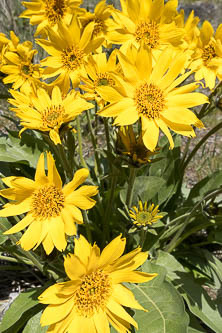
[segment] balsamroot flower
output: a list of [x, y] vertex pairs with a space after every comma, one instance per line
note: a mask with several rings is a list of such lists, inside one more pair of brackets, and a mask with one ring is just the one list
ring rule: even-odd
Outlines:
[[163, 217], [162, 215], [158, 215], [159, 211], [159, 209], [158, 211], [159, 206], [154, 206], [154, 204], [148, 205], [147, 201], [144, 202], [144, 205], [140, 199], [139, 203], [139, 207], [133, 206], [131, 210], [129, 210], [129, 214], [133, 221], [133, 223], [139, 227], [147, 227], [150, 225], [151, 225], [156, 222]]
[[[192, 127], [194, 125], [199, 128], [204, 128], [203, 124], [189, 108], [209, 102], [208, 99], [204, 94], [193, 92], [199, 85], [196, 83], [192, 83], [178, 87], [190, 74], [190, 72], [180, 75], [184, 70], [188, 55], [180, 53], [173, 59], [174, 54], [171, 49], [165, 49], [161, 54], [153, 66], [150, 52], [145, 47], [141, 47], [136, 55], [135, 64], [130, 63], [124, 54], [119, 53], [119, 58], [122, 69], [124, 73], [124, 80], [122, 80], [122, 91], [110, 86], [103, 86], [97, 87], [97, 91], [104, 100], [111, 103], [99, 111], [100, 116], [115, 118], [114, 125], [122, 126], [131, 125], [141, 119], [142, 127], [142, 135], [144, 144], [150, 151], [154, 151], [157, 145], [159, 136], [159, 128], [166, 135], [170, 143], [170, 148], [174, 148], [174, 143], [169, 128], [175, 132], [190, 137], [194, 137], [195, 133]], [[121, 92], [125, 89], [124, 93]]]
[[64, 86], [69, 87], [71, 78], [73, 87], [77, 87], [80, 81], [80, 75], [84, 73], [84, 66], [87, 60], [87, 56], [93, 51], [97, 49], [103, 43], [104, 39], [103, 37], [95, 37], [92, 41], [92, 37], [94, 26], [93, 22], [91, 22], [83, 29], [80, 27], [79, 22], [76, 17], [74, 17], [69, 25], [63, 24], [59, 24], [58, 32], [55, 33], [52, 29], [48, 29], [48, 40], [41, 39], [37, 40], [38, 44], [49, 53], [50, 56], [41, 61], [42, 65], [48, 67], [44, 69], [43, 79], [58, 76], [59, 74], [58, 80], [63, 83]]
[[15, 106], [12, 109], [21, 120], [21, 124], [24, 128], [20, 132], [20, 133], [27, 129], [35, 129], [44, 132], [48, 132], [51, 140], [56, 144], [61, 144], [61, 141], [59, 133], [61, 127], [75, 119], [77, 115], [90, 108], [93, 107], [93, 104], [86, 102], [78, 92], [71, 92], [64, 96], [63, 96], [62, 92], [58, 86], [54, 86], [51, 95], [46, 89], [42, 88], [37, 89], [36, 95], [32, 93], [28, 96], [19, 92], [11, 90], [10, 91], [14, 99], [9, 99], [9, 102]]
[[147, 311], [136, 301], [132, 292], [122, 285], [123, 282], [139, 283], [146, 282], [153, 279], [157, 274], [150, 274], [135, 270], [147, 260], [148, 252], [141, 252], [141, 248], [137, 248], [131, 252], [122, 256], [125, 248], [126, 242], [125, 238], [117, 237], [107, 245], [101, 253], [95, 243], [92, 247], [81, 234], [79, 239], [75, 239], [75, 246], [74, 253], [65, 258], [64, 267], [70, 281], [55, 284], [47, 289], [39, 298], [40, 302], [44, 304], [49, 304], [43, 313], [40, 321], [43, 326], [50, 325], [48, 332], [71, 333], [76, 333], [80, 332], [89, 333], [110, 333], [109, 323], [120, 333], [130, 333], [130, 324], [138, 328], [136, 321], [130, 316], [123, 307], [124, 306]]
[[217, 78], [222, 81], [222, 24], [219, 25], [215, 33], [213, 28], [211, 24], [207, 21], [205, 21], [202, 26], [200, 30], [200, 34], [197, 46], [193, 55], [192, 56], [192, 62], [190, 67], [195, 71], [195, 79], [200, 80], [204, 79], [206, 86], [210, 88], [210, 89], [214, 89], [216, 81], [216, 77]]
[[50, 254], [55, 246], [59, 251], [63, 251], [66, 247], [67, 243], [65, 235], [76, 235], [76, 227], [75, 223], [82, 224], [83, 218], [80, 209], [90, 209], [95, 205], [95, 201], [90, 197], [97, 194], [97, 186], [83, 186], [78, 188], [86, 179], [89, 174], [88, 170], [83, 168], [79, 170], [75, 173], [72, 181], [62, 187], [62, 182], [55, 165], [55, 161], [50, 153], [47, 154], [48, 175], [45, 174], [44, 163], [44, 154], [42, 153], [39, 159], [34, 180], [23, 177], [18, 177], [12, 176], [1, 179], [9, 188], [0, 191], [0, 195], [6, 198], [15, 201], [6, 204], [0, 212], [1, 217], [13, 216], [28, 213], [23, 219], [7, 231], [4, 234], [12, 234], [18, 232], [27, 227], [28, 227], [19, 241], [20, 246], [27, 251], [38, 246], [41, 242], [47, 254]]
[[61, 22], [69, 23], [74, 13], [78, 12], [82, 12], [84, 10], [77, 7], [81, 4], [82, 0], [33, 0], [29, 2], [25, 1], [21, 3], [27, 8], [20, 16], [21, 17], [30, 19], [30, 25], [38, 25], [35, 35], [42, 34], [47, 34], [47, 28], [54, 28], [56, 31], [58, 28], [58, 24]]

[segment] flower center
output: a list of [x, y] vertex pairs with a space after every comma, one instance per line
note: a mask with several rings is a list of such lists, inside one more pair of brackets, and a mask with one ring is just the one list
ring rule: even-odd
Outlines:
[[94, 82], [95, 87], [102, 86], [114, 86], [115, 84], [114, 80], [111, 78], [110, 78], [109, 74], [105, 73], [99, 73], [97, 74], [97, 78]]
[[42, 114], [42, 118], [43, 126], [46, 127], [50, 128], [54, 128], [59, 125], [63, 122], [63, 116], [65, 112], [63, 106], [59, 105], [56, 106], [54, 105], [49, 108], [46, 108]]
[[150, 23], [146, 22], [143, 21], [138, 24], [136, 28], [135, 35], [136, 40], [138, 43], [142, 41], [147, 45], [151, 47], [152, 48], [156, 48], [159, 44], [159, 38], [160, 38], [159, 34], [159, 30], [158, 26], [156, 22], [152, 21]]
[[51, 185], [45, 185], [45, 186], [34, 192], [32, 199], [32, 215], [37, 218], [42, 219], [50, 218], [51, 217], [55, 217], [59, 215], [61, 211], [64, 206], [64, 196], [61, 190], [56, 187], [57, 186]]
[[159, 113], [163, 110], [165, 106], [165, 102], [162, 90], [153, 84], [143, 83], [145, 84], [140, 85], [140, 87], [136, 89], [136, 91], [134, 99], [136, 104], [137, 110], [139, 113], [148, 118], [153, 118], [151, 119], [159, 118]]
[[91, 273], [92, 274], [85, 275], [80, 286], [76, 291], [74, 295], [74, 301], [77, 313], [85, 317], [90, 317], [101, 308], [104, 308], [111, 294], [111, 282], [107, 274], [101, 270], [96, 271]]
[[99, 34], [100, 32], [104, 30], [105, 26], [104, 28], [104, 24], [103, 21], [99, 18], [95, 18], [95, 24], [94, 28], [93, 33], [95, 36]]
[[22, 65], [21, 70], [24, 75], [25, 73], [25, 76], [32, 75], [33, 73], [33, 68], [32, 64], [28, 64], [30, 65]]
[[45, 13], [51, 26], [53, 26], [57, 23], [63, 18], [67, 8], [66, 0], [45, 0]]
[[84, 52], [81, 50], [76, 46], [71, 46], [73, 47], [68, 47], [67, 49], [63, 50], [62, 56], [62, 60], [63, 66], [69, 70], [74, 70], [81, 66], [83, 64]]
[[151, 213], [146, 211], [141, 211], [143, 212], [139, 212], [137, 215], [137, 224], [142, 225], [144, 225], [151, 224], [152, 219], [152, 215]]
[[202, 57], [204, 64], [205, 64], [209, 63], [212, 58], [216, 57], [216, 53], [215, 48], [212, 44], [213, 43], [209, 43], [206, 47], [205, 45], [203, 52]]

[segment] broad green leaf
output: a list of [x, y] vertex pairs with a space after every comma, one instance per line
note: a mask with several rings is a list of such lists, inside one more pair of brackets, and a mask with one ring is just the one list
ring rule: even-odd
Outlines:
[[22, 139], [12, 136], [14, 135], [9, 134], [7, 138], [2, 136], [0, 139], [0, 162], [18, 162], [28, 164], [32, 167], [36, 167], [37, 162], [42, 151], [44, 146], [44, 142], [30, 135], [26, 134], [22, 134]]
[[212, 174], [206, 177], [196, 184], [192, 189], [190, 193], [187, 201], [190, 203], [190, 202], [195, 203], [200, 200], [209, 192], [219, 188], [222, 184], [222, 171], [217, 171]]
[[[173, 285], [169, 282], [165, 280], [166, 274], [167, 272], [165, 268], [147, 261], [142, 267], [143, 271], [151, 273], [158, 273], [158, 275], [152, 280], [146, 283], [140, 284], [126, 284], [127, 287], [132, 290], [137, 300], [148, 312], [134, 309], [135, 314], [133, 317], [138, 324], [138, 330], [132, 329], [132, 332], [141, 333], [187, 333], [189, 319], [184, 306], [183, 300]], [[113, 328], [111, 328], [111, 333], [115, 333], [117, 331]]]
[[[165, 184], [165, 180], [162, 178], [154, 176], [140, 176], [136, 178], [133, 191], [133, 205], [137, 205], [138, 201], [138, 197], [139, 197], [144, 201], [148, 201], [152, 199], [159, 191], [161, 191], [162, 186]], [[121, 199], [124, 203], [126, 200], [127, 191], [127, 187], [120, 191]]]
[[[11, 229], [11, 225], [7, 218], [1, 217], [0, 220], [1, 225], [5, 227], [5, 230], [9, 229], [10, 227]], [[7, 235], [3, 235], [3, 231], [4, 232], [1, 228], [0, 230], [0, 245], [4, 243], [8, 238], [8, 236]]]
[[40, 312], [38, 313], [29, 319], [25, 327], [22, 332], [23, 333], [43, 333], [47, 332], [47, 325], [46, 327], [42, 327], [40, 324], [40, 320], [42, 313], [43, 312]]
[[176, 333], [174, 332], [186, 333], [189, 321], [188, 316], [185, 311], [183, 300], [173, 285], [169, 282], [165, 280], [166, 269], [158, 265], [153, 264], [147, 261], [142, 267], [143, 271], [157, 273], [159, 275], [147, 283], [139, 284], [132, 284], [128, 286], [133, 292], [136, 298], [143, 307], [149, 311], [147, 312], [138, 310], [134, 310], [135, 312], [134, 319], [137, 321], [139, 328], [137, 332], [140, 333]]
[[38, 296], [44, 291], [45, 287], [36, 289], [35, 288], [25, 292], [21, 293], [14, 301], [10, 306], [3, 317], [2, 322], [0, 326], [0, 333], [15, 333], [19, 332], [20, 328], [24, 326], [28, 319], [29, 319], [35, 314], [39, 312], [43, 307], [43, 305], [38, 303]]
[[186, 272], [183, 267], [173, 256], [168, 253], [161, 251], [158, 252], [158, 257], [156, 261], [157, 264], [167, 268], [167, 275], [171, 280], [173, 284], [177, 287], [179, 291], [186, 301], [190, 311], [199, 318], [216, 333], [222, 333], [222, 323], [221, 316], [218, 310], [217, 304], [212, 301], [204, 289], [200, 285], [196, 283], [191, 274]]
[[188, 333], [204, 333], [204, 331], [202, 331], [195, 329], [191, 327], [188, 327]]

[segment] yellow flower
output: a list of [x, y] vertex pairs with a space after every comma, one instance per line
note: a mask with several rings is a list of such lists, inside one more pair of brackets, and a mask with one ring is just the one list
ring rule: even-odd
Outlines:
[[[150, 158], [154, 155], [158, 153], [159, 152], [152, 152], [147, 149], [144, 145], [143, 141], [142, 140], [142, 134], [140, 133], [139, 137], [136, 136], [133, 130], [132, 126], [126, 126], [122, 127], [119, 127], [117, 145], [117, 151], [124, 155], [126, 155], [130, 157], [132, 165], [138, 167], [141, 165], [153, 162]], [[125, 146], [123, 147], [120, 146]]]
[[87, 75], [80, 77], [84, 84], [80, 86], [86, 92], [83, 97], [89, 100], [94, 100], [100, 105], [104, 105], [105, 101], [101, 97], [96, 91], [97, 87], [104, 86], [109, 86], [114, 87], [117, 83], [111, 74], [117, 72], [118, 66], [116, 63], [116, 56], [117, 50], [114, 50], [109, 57], [107, 61], [106, 53], [101, 53], [88, 56], [88, 60], [85, 66], [86, 72]]
[[122, 285], [123, 282], [137, 283], [146, 282], [153, 279], [157, 274], [150, 274], [134, 270], [146, 261], [148, 254], [147, 252], [141, 252], [141, 248], [137, 248], [131, 252], [122, 256], [125, 248], [126, 240], [120, 236], [111, 241], [100, 254], [100, 250], [95, 243], [92, 247], [81, 234], [79, 239], [75, 239], [75, 246], [74, 253], [65, 258], [64, 267], [70, 281], [55, 284], [47, 289], [39, 298], [40, 302], [45, 304], [49, 304], [43, 313], [40, 321], [42, 326], [50, 325], [48, 332], [71, 333], [76, 333], [80, 332], [89, 333], [110, 333], [109, 322], [119, 333], [131, 333], [130, 324], [138, 328], [137, 324], [134, 320], [123, 307], [124, 306], [147, 311], [136, 301], [133, 294], [129, 289]]
[[49, 40], [41, 39], [37, 40], [38, 44], [46, 50], [51, 55], [45, 59], [42, 60], [42, 65], [47, 67], [44, 71], [44, 78], [54, 77], [59, 75], [59, 80], [64, 82], [63, 84], [68, 87], [70, 86], [70, 78], [74, 87], [77, 87], [80, 80], [80, 74], [84, 74], [84, 65], [87, 59], [88, 54], [99, 47], [102, 43], [104, 39], [100, 37], [91, 40], [94, 27], [93, 22], [89, 23], [84, 30], [81, 29], [76, 18], [74, 17], [69, 25], [59, 24], [59, 30], [55, 33], [51, 28], [48, 32]]
[[199, 34], [200, 34], [199, 30], [197, 26], [200, 20], [198, 16], [194, 16], [194, 11], [192, 10], [188, 17], [186, 21], [185, 20], [185, 15], [184, 10], [181, 10], [179, 14], [176, 16], [175, 21], [177, 26], [181, 28], [184, 28], [185, 32], [185, 34], [183, 38], [183, 44], [182, 46], [183, 48], [192, 50], [196, 48], [198, 40]]
[[189, 76], [190, 72], [180, 75], [184, 69], [184, 65], [187, 60], [186, 54], [178, 53], [176, 58], [172, 59], [174, 52], [170, 48], [163, 51], [152, 68], [151, 54], [145, 48], [141, 47], [137, 54], [134, 65], [128, 62], [127, 58], [123, 54], [119, 53], [119, 58], [122, 69], [124, 73], [124, 80], [122, 80], [122, 89], [125, 89], [125, 93], [123, 94], [111, 87], [98, 87], [97, 90], [104, 100], [108, 101], [111, 103], [99, 112], [100, 115], [106, 117], [115, 117], [114, 125], [122, 126], [134, 124], [141, 118], [142, 126], [143, 141], [146, 147], [151, 151], [155, 150], [158, 141], [159, 127], [167, 137], [170, 143], [170, 148], [174, 148], [174, 143], [169, 128], [175, 132], [187, 136], [195, 136], [192, 125], [201, 128], [203, 124], [189, 108], [208, 102], [208, 98], [204, 95], [200, 93], [191, 93], [198, 87], [198, 83], [193, 83], [179, 87], [178, 86]]
[[2, 55], [2, 60], [3, 64], [1, 67], [1, 71], [8, 75], [2, 80], [6, 84], [12, 83], [12, 89], [19, 89], [25, 93], [29, 94], [35, 86], [41, 85], [40, 79], [42, 71], [39, 64], [33, 64], [33, 58], [37, 51], [32, 49], [32, 44], [29, 40], [23, 43], [17, 43], [16, 38], [15, 41], [11, 41], [6, 47]]
[[64, 22], [69, 24], [74, 13], [84, 11], [77, 7], [82, 3], [82, 0], [33, 0], [29, 2], [25, 1], [21, 3], [27, 8], [19, 17], [26, 18], [30, 18], [30, 25], [38, 25], [35, 34], [36, 35], [42, 34], [43, 35], [47, 34], [47, 28], [52, 27], [56, 30], [59, 22]]
[[116, 24], [116, 27], [114, 31], [115, 25], [112, 25], [108, 32], [107, 37], [111, 42], [119, 44], [127, 44], [132, 43], [137, 46], [139, 46], [143, 43], [151, 49], [164, 49], [162, 48], [169, 45], [173, 46], [177, 46], [181, 44], [184, 33], [184, 29], [178, 28], [173, 20], [176, 12], [177, 1], [171, 0], [164, 4], [164, 0], [151, 0], [143, 1], [137, 0], [133, 1], [127, 0], [121, 0], [122, 12], [118, 11], [114, 11], [112, 15]]
[[129, 214], [132, 219], [134, 224], [135, 224], [139, 227], [147, 227], [150, 225], [151, 225], [156, 222], [163, 217], [162, 215], [158, 215], [159, 211], [158, 208], [159, 208], [158, 204], [155, 208], [154, 204], [148, 205], [147, 201], [143, 204], [141, 200], [139, 202], [139, 208], [135, 206], [134, 205], [130, 211], [129, 209]]
[[10, 92], [15, 99], [9, 99], [9, 102], [17, 108], [11, 108], [21, 120], [21, 125], [24, 127], [21, 132], [27, 129], [34, 129], [45, 132], [49, 132], [50, 139], [56, 144], [61, 144], [61, 140], [59, 134], [59, 132], [62, 126], [75, 119], [75, 117], [85, 110], [94, 106], [92, 104], [85, 101], [78, 92], [70, 92], [64, 98], [62, 95], [59, 87], [55, 86], [52, 90], [51, 94], [42, 88], [37, 89], [37, 95], [31, 94], [29, 96], [15, 91], [10, 90]]
[[195, 71], [195, 79], [199, 81], [199, 80], [204, 79], [207, 87], [214, 90], [216, 78], [217, 76], [219, 80], [222, 80], [222, 24], [219, 25], [214, 35], [214, 29], [208, 21], [205, 21], [202, 26], [200, 30], [200, 35], [198, 44], [196, 49], [192, 57], [193, 61], [191, 64], [191, 69]]
[[62, 182], [55, 165], [55, 161], [50, 153], [47, 154], [48, 175], [45, 174], [44, 163], [44, 154], [42, 153], [39, 159], [35, 175], [35, 181], [24, 177], [20, 177], [12, 176], [1, 179], [9, 188], [0, 191], [0, 195], [8, 199], [13, 200], [13, 202], [7, 203], [0, 212], [0, 217], [19, 215], [28, 213], [23, 219], [3, 234], [9, 234], [16, 233], [27, 227], [28, 227], [19, 241], [20, 246], [27, 251], [38, 246], [42, 243], [47, 254], [50, 254], [55, 246], [59, 251], [63, 251], [66, 247], [67, 243], [65, 235], [76, 235], [76, 227], [75, 223], [82, 224], [83, 220], [82, 214], [80, 209], [90, 209], [95, 205], [95, 201], [90, 197], [97, 194], [97, 186], [83, 186], [78, 188], [86, 179], [89, 174], [88, 169], [81, 169], [76, 172], [71, 182], [62, 187]]
[[109, 5], [106, 5], [106, 0], [103, 0], [99, 1], [95, 8], [93, 13], [87, 11], [81, 15], [80, 13], [79, 18], [82, 26], [85, 27], [91, 22], [93, 22], [94, 26], [93, 33], [93, 37], [101, 36], [104, 37], [106, 36], [106, 33], [109, 26], [110, 21], [110, 17], [113, 10], [113, 6]]

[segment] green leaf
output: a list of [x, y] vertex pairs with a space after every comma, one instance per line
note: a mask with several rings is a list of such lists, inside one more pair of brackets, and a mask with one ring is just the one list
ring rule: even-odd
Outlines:
[[43, 333], [47, 332], [47, 326], [43, 327], [40, 324], [40, 318], [42, 314], [42, 312], [40, 312], [38, 313], [29, 319], [22, 333]]
[[160, 266], [147, 261], [142, 267], [144, 272], [152, 272], [158, 273], [158, 276], [146, 283], [140, 284], [132, 284], [128, 286], [133, 292], [138, 302], [149, 312], [145, 312], [140, 310], [135, 310], [135, 314], [134, 318], [137, 322], [139, 327], [137, 333], [147, 333], [147, 331], [154, 333], [173, 333], [178, 332], [183, 333], [187, 333], [188, 322], [189, 322], [188, 316], [185, 311], [184, 303], [182, 298], [173, 285], [169, 282], [165, 280], [166, 273], [166, 269]]
[[195, 329], [191, 327], [188, 327], [188, 333], [204, 333], [204, 331], [202, 331]]
[[[11, 224], [8, 220], [7, 218], [1, 217], [0, 220], [1, 225], [6, 228], [5, 229], [5, 230], [10, 229], [12, 225]], [[3, 231], [4, 232], [1, 228], [0, 230], [0, 245], [4, 243], [8, 238], [8, 236], [7, 235], [3, 235]]]
[[9, 133], [8, 137], [0, 137], [0, 162], [18, 162], [28, 164], [32, 167], [36, 167], [38, 160], [40, 155], [43, 150], [44, 145], [43, 141], [36, 138], [28, 134], [23, 134], [21, 139], [10, 134]]
[[[165, 184], [165, 180], [162, 178], [154, 176], [140, 176], [136, 178], [134, 186], [133, 195], [133, 205], [137, 205], [138, 201], [138, 197], [139, 197], [144, 201], [148, 201], [152, 199], [159, 191], [161, 191], [162, 186]], [[124, 202], [126, 201], [127, 189], [127, 187], [120, 191], [121, 200]]]
[[24, 326], [28, 319], [29, 319], [35, 314], [42, 310], [43, 305], [38, 303], [38, 296], [44, 291], [46, 287], [36, 289], [36, 288], [30, 290], [22, 293], [18, 296], [10, 306], [3, 317], [2, 322], [0, 328], [0, 333], [15, 333], [19, 332], [20, 328]]
[[173, 256], [168, 253], [161, 251], [158, 252], [158, 257], [156, 261], [157, 264], [167, 268], [167, 275], [171, 280], [174, 285], [178, 288], [178, 290], [185, 299], [190, 311], [199, 318], [216, 333], [222, 333], [221, 316], [218, 310], [217, 304], [212, 301], [204, 289], [200, 285], [196, 283], [191, 274], [185, 271], [183, 267]]
[[194, 186], [191, 191], [187, 200], [188, 202], [193, 204], [200, 200], [209, 192], [219, 188], [222, 184], [222, 171], [217, 171], [203, 179]]

